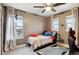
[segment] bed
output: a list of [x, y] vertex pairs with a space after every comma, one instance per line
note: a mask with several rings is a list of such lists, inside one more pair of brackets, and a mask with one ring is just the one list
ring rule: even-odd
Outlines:
[[[51, 36], [37, 35], [39, 36], [35, 37], [29, 36], [27, 40], [27, 43], [31, 45], [30, 46], [34, 49], [32, 50], [36, 51], [46, 47], [51, 45], [57, 42], [55, 41], [57, 40], [52, 40]], [[56, 39], [56, 38], [55, 37], [55, 39]]]

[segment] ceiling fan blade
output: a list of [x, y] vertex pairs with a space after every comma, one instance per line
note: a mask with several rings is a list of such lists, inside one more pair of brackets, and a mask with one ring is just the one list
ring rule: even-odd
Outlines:
[[41, 13], [43, 13], [47, 10], [45, 8]]
[[44, 6], [32, 6], [35, 8], [44, 8]]
[[67, 3], [57, 3], [52, 6], [54, 7], [66, 4]]
[[53, 8], [50, 10], [55, 12], [57, 11]]

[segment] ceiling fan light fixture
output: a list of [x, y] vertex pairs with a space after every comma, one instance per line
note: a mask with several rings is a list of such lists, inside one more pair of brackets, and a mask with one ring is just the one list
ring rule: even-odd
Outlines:
[[46, 4], [50, 6], [51, 3], [48, 3]]
[[46, 11], [51, 11], [51, 7], [46, 7], [46, 9], [45, 7]]

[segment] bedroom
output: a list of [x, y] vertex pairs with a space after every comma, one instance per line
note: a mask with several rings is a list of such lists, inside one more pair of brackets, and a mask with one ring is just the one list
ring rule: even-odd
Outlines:
[[[75, 3], [74, 4], [70, 3], [67, 3], [53, 8], [56, 9], [56, 12], [52, 11], [46, 11], [43, 13], [41, 13], [44, 8], [33, 8], [33, 6], [41, 6], [46, 4], [44, 3], [20, 3], [22, 4], [18, 3], [11, 3], [13, 4], [9, 3], [10, 4], [6, 3], [2, 3], [4, 4], [0, 4], [0, 11], [1, 17], [0, 15], [1, 20], [0, 18], [1, 24], [0, 24], [2, 31], [1, 29], [0, 35], [1, 41], [0, 41], [2, 46], [1, 46], [0, 50], [1, 48], [1, 52], [3, 55], [8, 54], [17, 54], [15, 55], [19, 54], [19, 55], [23, 54], [27, 55], [31, 54], [32, 53], [32, 55], [35, 54], [37, 54], [37, 53], [30, 50], [32, 49], [33, 50], [32, 47], [34, 48], [33, 46], [31, 47], [29, 47], [27, 43], [28, 39], [28, 38], [30, 35], [44, 37], [40, 35], [42, 35], [44, 31], [49, 31], [47, 32], [51, 31], [53, 32], [55, 31], [59, 33], [61, 37], [64, 41], [64, 45], [65, 49], [67, 47], [68, 49], [68, 34], [69, 26], [73, 28], [76, 32], [76, 35], [75, 35], [77, 39], [76, 38], [76, 43], [77, 45], [79, 41], [78, 38], [78, 29], [79, 31], [78, 22], [79, 22], [77, 18], [77, 20], [72, 20], [76, 17], [78, 17], [74, 15], [77, 14], [78, 10], [78, 8], [79, 4]], [[47, 48], [46, 46], [46, 49], [43, 50], [49, 49], [52, 44], [50, 44], [50, 46], [49, 46], [47, 45], [45, 45], [48, 46]], [[11, 29], [13, 25], [17, 28], [12, 28], [16, 31], [14, 31]], [[39, 44], [38, 45], [38, 46], [42, 44], [37, 42], [35, 45]], [[14, 19], [13, 22], [7, 19]], [[14, 25], [13, 23], [16, 21], [16, 22]], [[25, 54], [25, 51], [24, 50], [27, 50]], [[32, 52], [31, 53], [29, 52], [28, 51], [30, 51]], [[47, 54], [50, 55], [50, 53]], [[66, 21], [69, 20], [71, 21]], [[18, 52], [21, 51], [23, 52]], [[76, 13], [75, 11], [76, 9]], [[2, 37], [1, 35], [2, 33]], [[7, 7], [4, 7], [5, 6]], [[9, 18], [6, 18], [7, 17]], [[10, 40], [11, 39], [13, 40]], [[58, 44], [59, 46], [59, 43]], [[35, 47], [36, 49], [36, 46]]]

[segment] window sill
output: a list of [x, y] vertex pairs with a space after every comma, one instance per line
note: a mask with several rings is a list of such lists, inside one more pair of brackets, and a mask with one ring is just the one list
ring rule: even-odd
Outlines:
[[19, 38], [15, 38], [18, 39], [24, 39], [24, 37], [17, 37]]

